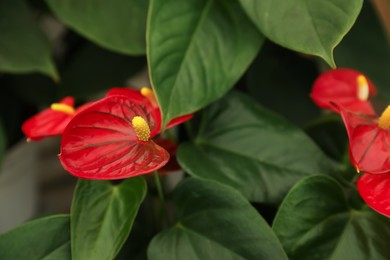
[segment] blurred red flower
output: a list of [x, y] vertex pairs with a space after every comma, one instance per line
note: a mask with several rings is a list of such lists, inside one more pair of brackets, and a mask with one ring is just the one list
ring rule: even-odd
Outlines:
[[371, 104], [368, 99], [376, 95], [376, 89], [370, 80], [360, 72], [350, 69], [342, 68], [344, 69], [339, 69], [331, 70], [323, 74], [315, 81], [311, 95], [310, 95], [313, 100], [319, 107], [337, 112], [337, 108], [331, 105], [331, 101], [343, 107], [352, 111], [368, 114], [376, 114]]

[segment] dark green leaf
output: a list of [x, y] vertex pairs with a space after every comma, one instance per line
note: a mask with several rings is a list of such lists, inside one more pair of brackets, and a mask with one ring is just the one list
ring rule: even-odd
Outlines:
[[244, 197], [236, 191], [227, 186], [215, 182], [190, 178], [178, 186], [174, 194], [174, 201], [178, 209], [179, 221], [176, 225], [156, 236], [152, 241], [148, 250], [148, 256], [150, 260], [170, 259], [203, 260], [226, 259], [276, 259], [281, 260], [287, 258], [278, 241], [269, 226]]
[[322, 57], [330, 66], [335, 67], [333, 56], [333, 50], [353, 25], [359, 13], [362, 6], [362, 0], [309, 0], [239, 0], [249, 16], [263, 34], [271, 40], [283, 46], [297, 51]]
[[301, 125], [319, 115], [319, 110], [309, 96], [314, 81], [318, 75], [315, 63], [306, 58], [301, 57], [296, 53], [287, 50], [267, 42], [260, 52], [260, 54], [251, 66], [247, 74], [247, 79], [249, 94], [263, 105], [272, 110], [281, 114], [296, 124]]
[[365, 1], [365, 3], [361, 13], [358, 18], [356, 23], [350, 32], [346, 36], [339, 46], [336, 48], [335, 53], [337, 64], [342, 67], [349, 67], [359, 70], [371, 78], [379, 90], [379, 94], [389, 99], [390, 97], [390, 75], [389, 71], [390, 65], [390, 50], [388, 41], [378, 17], [370, 1]]
[[113, 259], [118, 253], [129, 234], [135, 217], [146, 193], [146, 183], [142, 178], [138, 177], [124, 180], [120, 185], [113, 185], [108, 181], [93, 181], [80, 179], [75, 192], [71, 212], [72, 219], [71, 226], [71, 233], [72, 259], [77, 260], [92, 259], [96, 260], [103, 259]]
[[145, 35], [146, 19], [148, 4], [148, 0], [118, 0], [114, 1], [98, 0], [79, 1], [77, 0], [47, 0], [50, 7], [61, 21], [92, 41], [102, 46], [111, 50], [123, 53], [136, 55], [145, 53]]
[[239, 93], [231, 93], [225, 98], [205, 110], [202, 115], [200, 126], [196, 131], [196, 136], [194, 141], [180, 145], [178, 155], [179, 162], [185, 171], [194, 176], [215, 180], [235, 187], [251, 201], [272, 203], [279, 202], [292, 185], [304, 176], [317, 173], [328, 173], [332, 167], [330, 161], [312, 141], [299, 129], [291, 125], [281, 118], [261, 107], [253, 100]]
[[0, 259], [5, 260], [17, 260], [21, 259], [36, 260], [70, 260], [70, 229], [69, 216], [61, 215], [56, 216], [51, 216], [35, 220], [27, 223], [12, 230], [0, 235]]
[[291, 189], [282, 204], [274, 222], [273, 227], [284, 247], [290, 259], [305, 260], [321, 260], [352, 259], [356, 260], [377, 259], [390, 259], [388, 244], [390, 237], [390, 220], [370, 210], [359, 211], [348, 208], [344, 193], [339, 184], [331, 178], [326, 176], [312, 176], [303, 180]]
[[151, 81], [162, 109], [164, 125], [174, 117], [195, 111], [216, 100], [228, 91], [241, 76], [255, 57], [262, 43], [263, 39], [241, 9], [237, 0], [188, 0], [179, 2], [175, 0], [151, 0], [148, 25], [148, 53]]
[[12, 73], [16, 73], [39, 72], [50, 76], [55, 79], [57, 78], [57, 73], [50, 57], [51, 53], [50, 46], [48, 41], [40, 30], [38, 25], [34, 19], [26, 3], [22, 0], [1, 0], [0, 5], [0, 71]]

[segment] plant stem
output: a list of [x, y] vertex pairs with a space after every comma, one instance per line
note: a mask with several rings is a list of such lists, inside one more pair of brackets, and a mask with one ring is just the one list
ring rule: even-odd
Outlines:
[[167, 225], [168, 217], [168, 211], [166, 206], [165, 199], [162, 187], [160, 180], [160, 178], [157, 171], [155, 171], [153, 172], [154, 180], [160, 201], [160, 216], [162, 217], [161, 221], [162, 223], [162, 227], [165, 227], [166, 223]]

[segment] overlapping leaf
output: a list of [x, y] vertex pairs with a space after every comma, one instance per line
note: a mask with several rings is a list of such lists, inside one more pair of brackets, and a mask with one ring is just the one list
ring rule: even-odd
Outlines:
[[362, 0], [313, 0], [309, 1], [305, 0], [239, 0], [249, 16], [263, 34], [271, 40], [283, 46], [297, 51], [322, 57], [330, 66], [335, 67], [333, 56], [333, 50], [353, 25], [359, 13], [362, 6]]
[[304, 260], [323, 259], [329, 260], [340, 259], [389, 259], [390, 255], [387, 242], [390, 237], [390, 220], [368, 209], [358, 211], [348, 207], [343, 190], [336, 181], [326, 176], [311, 176], [298, 183], [286, 196], [274, 221], [273, 228], [283, 245], [290, 259]]
[[230, 185], [236, 188], [252, 201], [272, 203], [279, 202], [290, 187], [302, 177], [315, 173], [327, 173], [331, 170], [332, 166], [329, 160], [313, 142], [300, 130], [276, 115], [262, 108], [251, 99], [234, 91], [228, 95], [222, 100], [206, 109], [203, 113], [199, 127], [191, 129], [195, 132], [194, 141], [184, 144], [179, 147], [178, 157], [180, 165], [191, 175], [214, 180]]
[[51, 216], [39, 219], [29, 222], [1, 235], [0, 236], [0, 259], [5, 260], [27, 259], [32, 260], [70, 260], [70, 225], [69, 216], [61, 215], [56, 216]]
[[142, 178], [132, 178], [124, 181], [118, 185], [113, 185], [108, 181], [95, 181], [79, 180], [72, 204], [72, 221], [71, 225], [72, 251], [72, 259], [78, 260], [87, 259], [113, 259], [118, 253], [129, 234], [140, 205], [145, 197], [146, 191], [146, 184]]
[[205, 106], [220, 97], [229, 90], [244, 72], [256, 55], [262, 43], [263, 39], [241, 9], [236, 0], [189, 0], [178, 2], [174, 0], [151, 0], [148, 25], [148, 38], [147, 48], [151, 80], [162, 110], [164, 126], [175, 117], [193, 112]]
[[34, 19], [26, 3], [22, 0], [1, 0], [0, 5], [0, 71], [12, 73], [18, 73], [39, 72], [50, 76], [53, 78], [57, 78], [56, 70], [51, 60], [51, 49], [48, 41], [40, 29], [37, 23]]
[[111, 1], [99, 0], [87, 1], [69, 0], [65, 1], [51, 0], [47, 0], [50, 7], [60, 20], [87, 38], [102, 46], [111, 50], [127, 54], [145, 54], [145, 39], [146, 17], [148, 5], [148, 0], [121, 0]]
[[165, 259], [211, 260], [216, 259], [287, 259], [287, 258], [278, 241], [268, 225], [244, 197], [232, 188], [212, 181], [189, 179], [180, 184], [174, 194], [174, 201], [178, 209], [179, 221], [175, 226], [157, 235], [152, 241], [148, 250], [148, 256], [150, 260]]

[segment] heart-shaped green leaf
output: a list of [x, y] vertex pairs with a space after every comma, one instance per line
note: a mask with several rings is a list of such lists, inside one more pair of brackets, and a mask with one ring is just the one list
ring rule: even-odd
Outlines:
[[1, 0], [0, 5], [0, 71], [11, 73], [20, 73], [39, 72], [48, 75], [55, 79], [57, 78], [57, 72], [51, 60], [51, 49], [50, 44], [34, 19], [26, 3], [22, 0]]
[[148, 0], [118, 0], [114, 1], [98, 0], [79, 1], [77, 0], [47, 0], [50, 7], [57, 17], [64, 23], [82, 35], [105, 48], [125, 54], [136, 55], [145, 54], [145, 37], [146, 19], [148, 4]]
[[333, 56], [333, 50], [353, 25], [362, 7], [362, 0], [292, 0], [239, 0], [249, 16], [263, 34], [271, 40], [283, 46], [297, 51], [322, 57], [330, 66], [335, 67]]
[[196, 136], [192, 142], [183, 144], [179, 147], [178, 156], [179, 162], [185, 171], [194, 176], [215, 180], [235, 187], [251, 201], [271, 203], [280, 202], [291, 186], [301, 178], [316, 173], [328, 173], [332, 167], [331, 162], [311, 140], [299, 129], [293, 126], [278, 116], [261, 107], [253, 100], [237, 92], [233, 92], [217, 103], [206, 109], [202, 114], [198, 128], [192, 130]]
[[328, 176], [312, 176], [306, 178], [293, 187], [284, 200], [274, 221], [273, 228], [283, 245], [290, 259], [305, 260], [321, 260], [352, 259], [356, 260], [375, 259], [390, 259], [390, 253], [387, 246], [390, 238], [390, 220], [370, 210], [357, 211], [348, 207], [343, 190], [337, 182]]
[[236, 0], [188, 0], [179, 2], [175, 0], [151, 0], [148, 24], [147, 48], [151, 80], [162, 110], [164, 125], [174, 117], [193, 112], [216, 100], [229, 90], [245, 71], [256, 55], [261, 46], [263, 39], [245, 14]]
[[143, 178], [138, 177], [124, 180], [121, 184], [113, 185], [108, 181], [93, 181], [80, 179], [75, 192], [72, 206], [71, 215], [72, 219], [71, 226], [71, 234], [72, 260], [92, 259], [96, 260], [103, 259], [113, 259], [118, 253], [129, 234], [140, 205], [145, 197], [146, 191], [146, 184]]
[[152, 241], [148, 249], [148, 256], [149, 260], [170, 259], [202, 260], [227, 259], [276, 259], [281, 260], [287, 258], [273, 232], [264, 220], [243, 196], [233, 189], [225, 185], [210, 181], [191, 178], [181, 183], [174, 192], [174, 201], [177, 206], [179, 221], [176, 225], [156, 236]]
[[51, 216], [35, 220], [27, 223], [12, 230], [0, 235], [0, 259], [5, 260], [27, 259], [32, 260], [70, 260], [70, 229], [69, 216], [65, 215], [60, 215], [56, 216]]
[[365, 1], [362, 11], [357, 20], [354, 26], [335, 50], [335, 56], [337, 64], [341, 67], [348, 67], [356, 69], [360, 71], [366, 75], [374, 82], [375, 86], [379, 89], [378, 94], [389, 99], [390, 97], [390, 75], [389, 71], [390, 65], [390, 52], [389, 43], [384, 32], [383, 27], [370, 1]]

